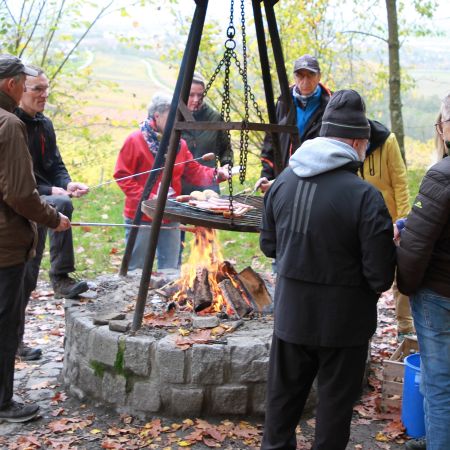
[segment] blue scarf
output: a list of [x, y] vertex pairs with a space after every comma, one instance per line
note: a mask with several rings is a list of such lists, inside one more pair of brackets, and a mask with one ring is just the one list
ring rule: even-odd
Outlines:
[[314, 113], [319, 107], [321, 101], [322, 89], [319, 84], [316, 89], [313, 93], [308, 96], [303, 96], [297, 92], [297, 88], [295, 87], [292, 94], [296, 108], [297, 116], [297, 126], [299, 130], [299, 134], [302, 139], [305, 132], [306, 125]]

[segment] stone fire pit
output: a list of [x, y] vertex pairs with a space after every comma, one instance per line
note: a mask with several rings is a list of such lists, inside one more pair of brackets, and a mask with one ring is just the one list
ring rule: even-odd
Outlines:
[[[270, 318], [244, 320], [243, 325], [220, 338], [220, 344], [195, 344], [185, 350], [176, 346], [175, 341], [179, 334], [177, 328], [156, 328], [144, 327], [135, 334], [126, 330], [131, 320], [130, 305], [134, 305], [141, 274], [133, 274], [125, 278], [114, 276], [104, 276], [97, 280], [98, 298], [88, 302], [69, 302], [66, 308], [66, 331], [63, 381], [73, 395], [84, 401], [89, 400], [112, 406], [118, 411], [145, 417], [156, 414], [177, 416], [232, 415], [263, 415], [269, 353], [273, 323]], [[149, 295], [149, 307], [164, 310], [167, 306], [151, 291]]]

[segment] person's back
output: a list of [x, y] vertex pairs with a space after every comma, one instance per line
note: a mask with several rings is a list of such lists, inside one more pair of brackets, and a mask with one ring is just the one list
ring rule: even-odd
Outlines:
[[[289, 167], [276, 180], [266, 195], [265, 203], [270, 203], [276, 230], [276, 249], [268, 251], [272, 241], [271, 231], [263, 229], [261, 233], [261, 246], [266, 255], [277, 258], [277, 274], [300, 282], [299, 294], [296, 298], [285, 296], [283, 308], [289, 309], [293, 314], [279, 315], [275, 333], [282, 338], [305, 344], [330, 346], [359, 344], [368, 340], [376, 329], [376, 308], [377, 294], [391, 287], [386, 284], [393, 266], [393, 245], [385, 236], [392, 232], [389, 215], [379, 192], [356, 175], [360, 162], [350, 159], [342, 165], [346, 145], [331, 139], [317, 138], [307, 142], [291, 158]], [[382, 252], [386, 252], [386, 264], [380, 264]], [[327, 315], [320, 315], [321, 320], [314, 320], [321, 311], [327, 311]], [[325, 164], [322, 158], [326, 152], [331, 155]], [[269, 243], [266, 248], [266, 235]]]
[[370, 130], [365, 114], [365, 103], [356, 91], [342, 90], [333, 95], [325, 111], [319, 137], [304, 143], [290, 159], [289, 166], [275, 181], [265, 195], [260, 245], [266, 256], [277, 258], [278, 276], [275, 292], [274, 331], [269, 366], [265, 427], [261, 448], [265, 450], [296, 450], [295, 430], [314, 379], [318, 380], [318, 404], [313, 448], [319, 450], [344, 450], [348, 444], [353, 405], [360, 392], [368, 349], [368, 342], [376, 327], [376, 303], [381, 292], [389, 288], [393, 279], [395, 264], [395, 247], [392, 240], [393, 232], [390, 217], [380, 193], [355, 174], [364, 158]]

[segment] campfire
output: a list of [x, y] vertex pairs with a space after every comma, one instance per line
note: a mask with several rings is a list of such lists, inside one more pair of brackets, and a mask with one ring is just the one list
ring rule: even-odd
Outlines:
[[192, 241], [188, 261], [182, 266], [180, 279], [173, 281], [161, 288], [159, 292], [167, 298], [171, 305], [183, 311], [192, 311], [199, 315], [209, 315], [214, 314], [224, 318], [241, 318], [257, 313], [264, 313], [272, 301], [263, 280], [252, 268], [248, 267], [238, 273], [230, 262], [223, 260], [221, 248], [214, 229], [198, 228]]

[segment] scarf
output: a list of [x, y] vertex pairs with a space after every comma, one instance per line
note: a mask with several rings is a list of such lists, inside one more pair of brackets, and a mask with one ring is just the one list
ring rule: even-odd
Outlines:
[[140, 123], [140, 130], [143, 136], [143, 137], [147, 144], [149, 150], [155, 158], [159, 149], [159, 145], [161, 136], [155, 129], [155, 122], [153, 117], [149, 117]]
[[316, 89], [311, 93], [307, 95], [302, 95], [298, 90], [297, 86], [295, 86], [292, 93], [294, 98], [300, 103], [303, 108], [305, 108], [312, 97], [317, 96], [315, 97], [320, 97], [321, 93], [321, 89], [319, 84]]

